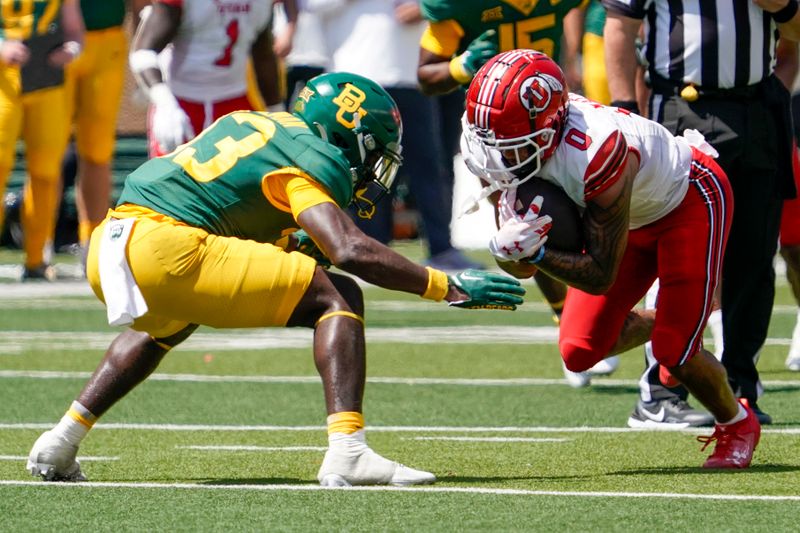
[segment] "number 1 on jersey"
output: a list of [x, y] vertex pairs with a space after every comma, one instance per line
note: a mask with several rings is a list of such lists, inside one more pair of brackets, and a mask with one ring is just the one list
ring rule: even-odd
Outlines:
[[226, 34], [228, 38], [228, 43], [222, 54], [214, 63], [216, 65], [226, 67], [231, 65], [232, 59], [232, 50], [239, 38], [239, 24], [238, 19], [232, 19], [226, 27]]

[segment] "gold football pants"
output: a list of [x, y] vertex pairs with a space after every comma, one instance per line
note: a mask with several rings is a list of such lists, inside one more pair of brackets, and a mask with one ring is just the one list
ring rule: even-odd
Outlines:
[[[243, 239], [213, 235], [201, 229], [182, 224], [171, 218], [137, 206], [125, 205], [109, 212], [109, 217], [124, 218], [133, 216], [137, 218], [127, 245], [127, 255], [129, 266], [149, 309], [145, 315], [135, 320], [133, 328], [159, 338], [170, 336], [190, 324], [200, 324], [218, 328], [234, 328], [284, 326], [310, 284], [317, 264], [313, 259], [297, 252], [288, 253], [276, 246]], [[99, 246], [108, 217], [92, 234], [87, 265], [87, 277], [96, 295], [104, 301], [98, 270]]]

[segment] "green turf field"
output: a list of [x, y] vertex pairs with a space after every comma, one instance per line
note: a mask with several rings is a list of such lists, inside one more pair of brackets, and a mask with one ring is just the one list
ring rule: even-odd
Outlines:
[[[666, 432], [628, 430], [625, 422], [635, 402], [642, 359], [640, 350], [625, 355], [618, 371], [610, 377], [594, 378], [592, 387], [574, 390], [564, 383], [555, 340], [557, 333], [535, 287], [530, 284], [526, 304], [516, 312], [467, 311], [367, 287], [368, 380], [365, 403], [369, 442], [376, 451], [411, 466], [435, 472], [439, 482], [424, 488], [320, 489], [315, 478], [326, 444], [322, 390], [311, 359], [310, 332], [299, 330], [217, 331], [203, 328], [167, 357], [155, 375], [109, 412], [85, 440], [78, 456], [90, 483], [48, 484], [32, 479], [24, 469], [25, 457], [38, 434], [53, 425], [69, 406], [116, 332], [105, 323], [104, 309], [83, 282], [40, 284], [0, 283], [0, 487], [0, 531], [62, 530], [67, 531], [418, 531], [797, 531], [800, 518], [800, 376], [782, 368], [797, 309], [780, 275], [774, 318], [759, 366], [767, 391], [760, 404], [777, 422], [765, 429], [751, 469], [739, 472], [709, 472], [699, 468], [707, 454], [694, 438], [711, 430]], [[19, 262], [18, 252], [0, 251], [0, 266]], [[420, 255], [416, 245], [399, 248], [412, 257]]]

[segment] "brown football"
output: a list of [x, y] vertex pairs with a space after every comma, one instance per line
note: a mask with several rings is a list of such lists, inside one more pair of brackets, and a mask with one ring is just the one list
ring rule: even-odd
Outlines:
[[517, 192], [517, 201], [514, 209], [520, 214], [524, 214], [530, 203], [537, 195], [541, 195], [543, 199], [541, 214], [548, 215], [552, 218], [552, 226], [548, 233], [547, 247], [572, 252], [583, 252], [584, 244], [582, 219], [578, 207], [559, 186], [535, 177], [519, 185]]

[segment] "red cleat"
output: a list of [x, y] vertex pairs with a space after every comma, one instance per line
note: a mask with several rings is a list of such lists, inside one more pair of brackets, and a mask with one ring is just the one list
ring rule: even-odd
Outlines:
[[701, 436], [696, 439], [704, 443], [703, 450], [712, 442], [717, 441], [714, 451], [703, 464], [703, 468], [717, 469], [726, 468], [746, 468], [750, 465], [754, 451], [760, 439], [761, 428], [757, 418], [746, 402], [739, 400], [748, 413], [746, 418], [734, 424], [725, 426], [717, 424], [712, 436]]

